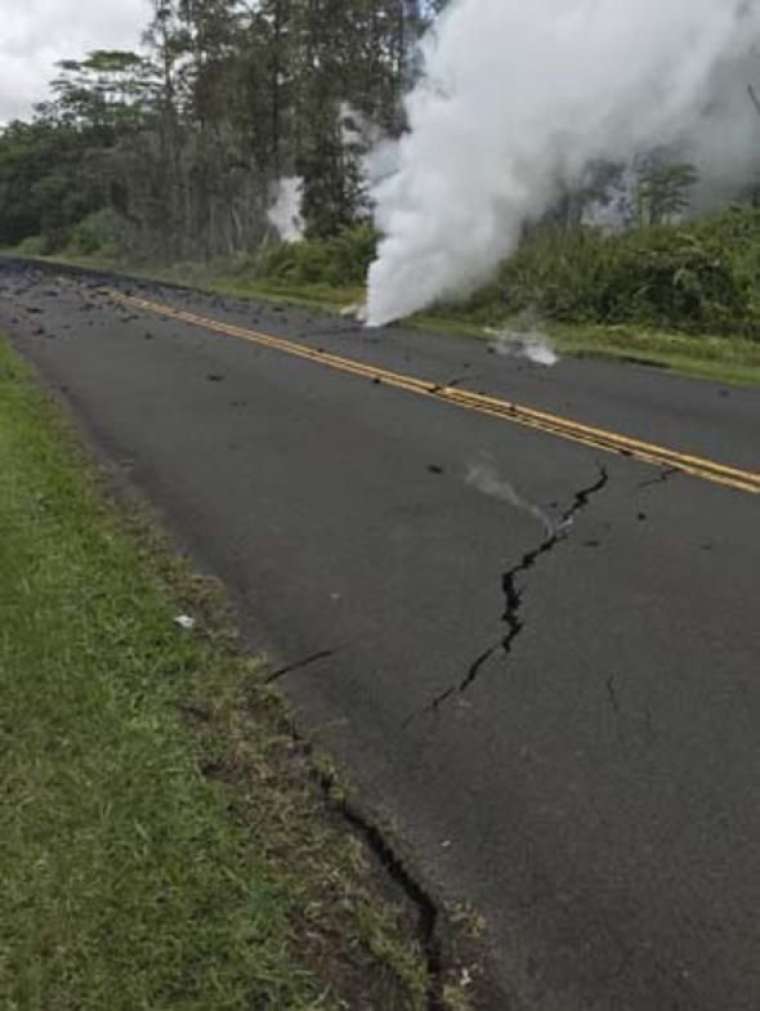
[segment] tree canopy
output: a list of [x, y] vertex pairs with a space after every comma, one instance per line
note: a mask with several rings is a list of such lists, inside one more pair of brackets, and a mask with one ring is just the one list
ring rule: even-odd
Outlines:
[[344, 120], [347, 113], [394, 135], [403, 128], [401, 97], [415, 68], [414, 48], [432, 10], [414, 0], [152, 0], [152, 18], [145, 28], [144, 53], [96, 50], [82, 60], [61, 61], [49, 101], [37, 106], [31, 122], [13, 122], [0, 132], [0, 245], [14, 244], [28, 235], [42, 235], [49, 250], [65, 243], [82, 220], [94, 215], [108, 215], [128, 253], [143, 258], [193, 258], [227, 254], [257, 246], [268, 226], [266, 212], [281, 177], [303, 178], [303, 211], [309, 235], [330, 236], [362, 215], [363, 198], [356, 139], [347, 139]]

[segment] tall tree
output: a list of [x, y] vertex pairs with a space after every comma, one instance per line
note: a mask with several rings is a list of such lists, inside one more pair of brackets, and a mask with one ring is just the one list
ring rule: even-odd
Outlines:
[[[0, 136], [0, 202], [16, 198], [24, 176], [32, 183], [18, 212], [11, 215], [6, 230], [16, 236], [33, 228], [45, 231], [51, 244], [62, 244], [78, 218], [108, 205], [121, 223], [121, 243], [129, 256], [167, 259], [208, 257], [256, 248], [267, 230], [267, 209], [280, 179], [298, 174], [303, 177], [304, 211], [310, 233], [330, 236], [366, 213], [361, 181], [362, 131], [346, 129], [347, 119], [373, 126], [371, 132], [397, 134], [404, 128], [401, 98], [415, 72], [415, 46], [429, 7], [415, 0], [152, 0], [152, 15], [145, 33], [145, 54], [100, 50], [79, 61], [65, 60], [53, 85], [53, 100], [39, 109], [34, 123]], [[46, 169], [39, 152], [56, 149]], [[74, 172], [81, 185], [69, 185]]]

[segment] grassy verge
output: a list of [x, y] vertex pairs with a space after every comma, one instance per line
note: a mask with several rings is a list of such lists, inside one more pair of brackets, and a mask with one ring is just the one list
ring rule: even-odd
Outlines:
[[[635, 323], [605, 324], [548, 321], [540, 326], [553, 341], [561, 355], [568, 357], [591, 357], [663, 367], [684, 375], [735, 385], [760, 385], [760, 341], [725, 333], [718, 335], [690, 333]], [[324, 283], [307, 283], [254, 277], [243, 263], [187, 264], [136, 271], [112, 261], [90, 258], [57, 257], [59, 262], [124, 271], [135, 277], [183, 284], [206, 291], [240, 298], [261, 299], [291, 304], [332, 313], [364, 301], [366, 292], [361, 286], [336, 286]], [[405, 325], [424, 330], [487, 339], [486, 328], [510, 328], [510, 317], [490, 304], [484, 310], [474, 311], [469, 307], [449, 306], [419, 314], [405, 321]]]
[[760, 385], [760, 342], [741, 337], [704, 335], [696, 336], [632, 325], [604, 326], [585, 324], [550, 324], [548, 331], [562, 353], [579, 357], [593, 356], [664, 367], [685, 375], [737, 385]]
[[[760, 342], [737, 336], [692, 335], [633, 324], [607, 325], [549, 322], [539, 324], [540, 330], [550, 337], [561, 356], [582, 358], [589, 357], [665, 368], [690, 377], [707, 379], [728, 384], [750, 386], [760, 385]], [[484, 329], [453, 311], [450, 315], [422, 314], [411, 321], [411, 325], [427, 330], [465, 335], [481, 339], [493, 339]], [[496, 328], [508, 331], [514, 327], [520, 329], [521, 323], [507, 318], [496, 323]]]
[[[127, 519], [105, 499], [101, 481], [85, 462], [56, 410], [33, 384], [27, 370], [0, 337], [0, 690], [4, 699], [0, 720], [0, 1005], [8, 1011], [178, 1009], [204, 1011], [231, 1009], [423, 1008], [429, 980], [408, 908], [385, 897], [361, 846], [329, 813], [306, 752], [295, 744], [280, 700], [266, 688], [263, 666], [243, 656], [220, 608], [221, 597], [166, 550], [149, 522]], [[183, 631], [174, 620], [183, 611], [197, 618], [194, 632]]]

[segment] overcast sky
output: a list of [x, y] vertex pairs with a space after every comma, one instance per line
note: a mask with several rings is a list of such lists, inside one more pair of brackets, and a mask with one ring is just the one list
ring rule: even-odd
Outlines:
[[100, 48], [133, 49], [137, 47], [142, 32], [150, 17], [150, 0], [0, 0], [0, 123], [30, 114], [33, 103], [47, 97], [47, 82], [56, 75], [55, 62], [65, 58], [80, 58], [91, 50]]

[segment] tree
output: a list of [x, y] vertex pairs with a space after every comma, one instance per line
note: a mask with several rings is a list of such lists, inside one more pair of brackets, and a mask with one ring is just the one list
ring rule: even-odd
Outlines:
[[[402, 97], [417, 71], [415, 46], [432, 8], [421, 0], [152, 0], [152, 15], [144, 36], [145, 53], [99, 50], [80, 60], [63, 60], [53, 86], [53, 99], [38, 109], [32, 124], [19, 124], [0, 135], [0, 232], [13, 240], [44, 231], [49, 247], [65, 244], [78, 220], [108, 207], [118, 222], [122, 246], [128, 257], [150, 259], [204, 258], [257, 248], [268, 230], [267, 210], [280, 179], [298, 174], [303, 178], [304, 210], [309, 233], [328, 237], [366, 215], [361, 163], [371, 134], [397, 134], [404, 129]], [[372, 124], [365, 136], [345, 128], [347, 109], [361, 124]]]
[[690, 191], [699, 179], [696, 167], [689, 163], [669, 160], [667, 151], [657, 150], [639, 159], [637, 167], [637, 214], [639, 225], [643, 227], [670, 222], [688, 208], [690, 200]]

